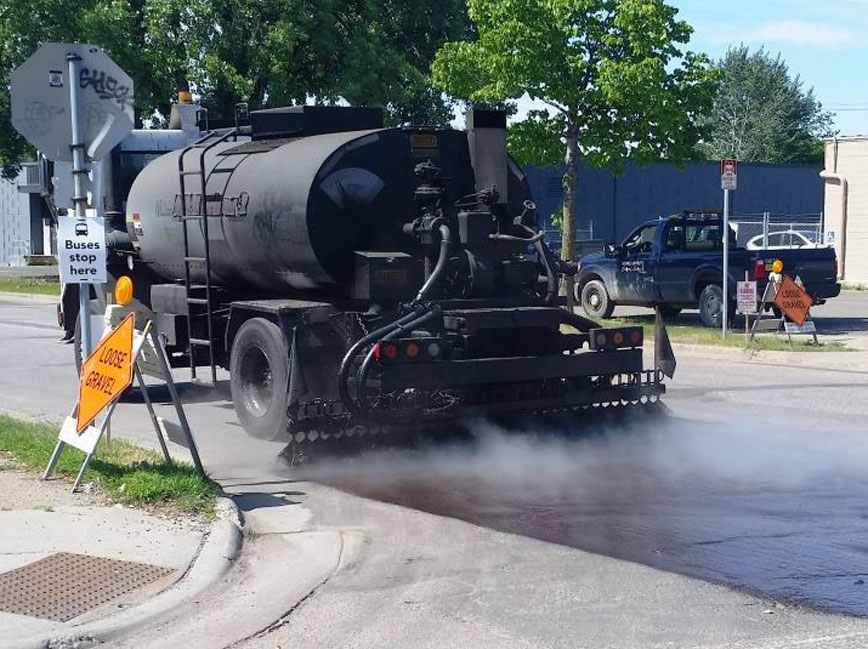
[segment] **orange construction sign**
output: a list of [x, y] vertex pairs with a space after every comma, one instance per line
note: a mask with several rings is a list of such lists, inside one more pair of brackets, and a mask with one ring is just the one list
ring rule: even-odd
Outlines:
[[794, 322], [799, 326], [803, 325], [806, 319], [810, 308], [812, 304], [812, 300], [805, 290], [793, 281], [790, 277], [785, 275], [773, 301], [776, 306]]
[[77, 417], [77, 431], [80, 435], [103, 409], [118, 397], [128, 387], [132, 384], [134, 374], [133, 341], [135, 322], [134, 313], [130, 313], [114, 330], [103, 339], [95, 350], [82, 364]]

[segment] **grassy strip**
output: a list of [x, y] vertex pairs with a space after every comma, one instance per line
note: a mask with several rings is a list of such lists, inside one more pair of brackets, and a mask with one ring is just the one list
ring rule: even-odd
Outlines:
[[46, 279], [32, 278], [0, 278], [0, 292], [9, 292], [44, 295], [60, 296], [60, 284], [53, 278]]
[[855, 291], [868, 291], [868, 284], [848, 282], [844, 282], [841, 286], [842, 290]]
[[[92, 480], [110, 500], [126, 504], [152, 506], [161, 505], [191, 513], [209, 515], [213, 513], [217, 489], [216, 484], [199, 476], [191, 465], [178, 463], [167, 465], [160, 454], [125, 441], [113, 439], [110, 444], [101, 443], [87, 473], [86, 480]], [[43, 470], [47, 464], [57, 440], [58, 428], [53, 424], [28, 422], [0, 413], [0, 449], [28, 468]], [[56, 471], [60, 476], [75, 477], [85, 454], [68, 446], [61, 455]]]
[[[671, 342], [714, 346], [737, 347], [746, 348], [746, 341], [743, 329], [739, 330], [732, 330], [726, 339], [722, 339], [720, 330], [696, 325], [682, 325], [675, 323], [667, 323], [666, 326]], [[766, 334], [757, 335], [750, 344], [750, 349], [780, 351], [817, 352], [834, 352], [853, 351], [844, 344], [836, 341], [821, 343], [815, 346], [811, 337], [803, 336], [794, 336], [792, 345], [785, 335]], [[646, 340], [653, 340], [654, 330], [654, 316], [640, 317], [615, 318], [603, 322], [604, 326], [643, 325]]]

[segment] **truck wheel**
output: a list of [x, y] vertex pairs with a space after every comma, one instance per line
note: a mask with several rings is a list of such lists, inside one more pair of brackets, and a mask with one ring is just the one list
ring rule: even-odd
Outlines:
[[606, 288], [601, 280], [594, 279], [583, 285], [581, 289], [580, 301], [584, 311], [589, 317], [606, 319], [612, 316], [615, 305], [608, 295]]
[[[723, 295], [722, 286], [715, 284], [710, 284], [704, 288], [700, 294], [699, 303], [700, 318], [703, 325], [709, 327], [720, 328], [722, 323], [722, 315]], [[734, 314], [734, 306], [730, 300], [728, 312], [728, 318], [731, 320]]]
[[272, 441], [287, 438], [287, 392], [289, 372], [288, 350], [283, 334], [278, 326], [263, 318], [252, 318], [242, 325], [233, 341], [230, 360], [230, 387], [235, 411], [239, 421], [247, 433], [256, 438]]

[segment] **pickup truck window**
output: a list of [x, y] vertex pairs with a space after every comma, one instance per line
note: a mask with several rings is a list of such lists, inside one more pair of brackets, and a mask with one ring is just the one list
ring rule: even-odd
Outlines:
[[716, 249], [721, 247], [720, 238], [720, 231], [719, 224], [703, 223], [697, 224], [689, 224], [685, 226], [685, 243], [684, 247], [685, 251], [707, 251]]
[[683, 240], [683, 227], [679, 224], [675, 223], [670, 225], [666, 233], [666, 238], [664, 246], [664, 251], [668, 252], [677, 251], [682, 248]]
[[652, 250], [656, 232], [657, 224], [641, 226], [629, 236], [623, 244], [623, 248], [627, 254], [633, 254], [647, 252]]

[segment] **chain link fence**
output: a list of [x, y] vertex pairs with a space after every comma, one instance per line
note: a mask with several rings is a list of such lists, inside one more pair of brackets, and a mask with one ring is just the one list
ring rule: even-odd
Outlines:
[[766, 212], [757, 214], [738, 214], [730, 216], [730, 222], [736, 233], [737, 246], [745, 248], [754, 249], [792, 247], [807, 247], [824, 245], [823, 232], [823, 213], [787, 214], [775, 214]]

